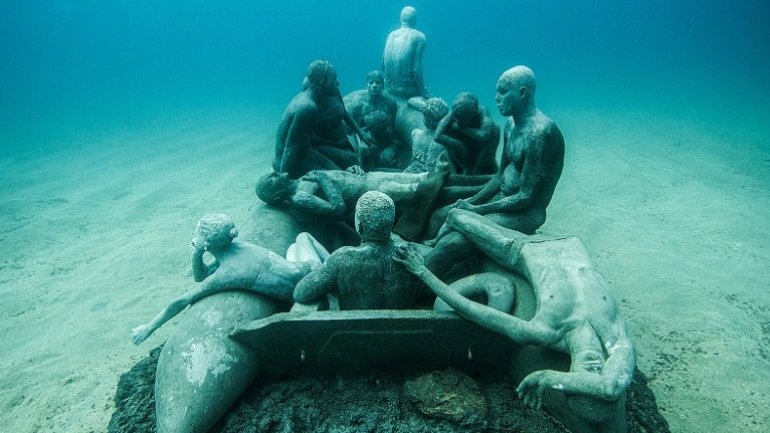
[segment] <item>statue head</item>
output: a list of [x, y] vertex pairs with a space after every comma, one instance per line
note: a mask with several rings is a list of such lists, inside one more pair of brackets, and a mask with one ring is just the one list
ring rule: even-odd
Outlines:
[[390, 117], [384, 111], [380, 110], [374, 110], [364, 115], [364, 120], [367, 130], [374, 135], [380, 135], [387, 134], [390, 127]]
[[530, 68], [520, 65], [512, 68], [504, 72], [498, 80], [497, 87], [496, 102], [501, 115], [506, 116], [515, 116], [529, 109], [534, 105], [534, 97], [536, 88], [536, 84], [534, 72]]
[[409, 6], [407, 6], [402, 9], [400, 16], [400, 21], [402, 26], [412, 28], [416, 25], [416, 8]]
[[194, 243], [197, 245], [202, 245], [205, 250], [214, 251], [220, 250], [229, 246], [234, 238], [238, 236], [238, 231], [235, 227], [233, 220], [228, 215], [222, 214], [208, 214], [199, 220], [194, 231]]
[[435, 131], [436, 128], [441, 119], [445, 117], [449, 112], [449, 108], [446, 102], [440, 98], [435, 97], [426, 99], [422, 108], [423, 117], [425, 126], [430, 130]]
[[468, 92], [462, 92], [457, 95], [452, 104], [452, 109], [455, 119], [460, 126], [465, 126], [478, 118], [479, 104], [478, 98], [474, 95]]
[[395, 217], [395, 206], [393, 200], [387, 195], [378, 191], [368, 191], [361, 196], [357, 202], [355, 213], [355, 226], [363, 241], [369, 241], [380, 242], [387, 241], [390, 237]]
[[332, 90], [337, 88], [339, 84], [336, 71], [333, 65], [327, 60], [314, 60], [308, 67], [306, 77], [306, 81], [303, 81], [303, 84], [312, 89]]
[[367, 75], [367, 88], [369, 96], [378, 96], [382, 94], [384, 87], [384, 75], [382, 71], [378, 70], [372, 70]]
[[269, 205], [274, 206], [283, 204], [289, 200], [291, 195], [291, 182], [288, 173], [283, 173], [273, 172], [263, 176], [258, 180], [255, 191], [259, 199]]

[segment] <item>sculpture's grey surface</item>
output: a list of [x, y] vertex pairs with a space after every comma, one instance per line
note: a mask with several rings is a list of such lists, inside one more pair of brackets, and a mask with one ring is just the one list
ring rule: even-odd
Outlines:
[[310, 273], [300, 280], [294, 291], [294, 302], [307, 304], [320, 301], [326, 295], [336, 291], [338, 295], [340, 309], [401, 309], [413, 307], [420, 291], [424, 289], [417, 279], [402, 266], [394, 262], [394, 256], [399, 245], [405, 245], [404, 241], [392, 233], [395, 214], [395, 206], [392, 199], [382, 192], [370, 191], [362, 195], [356, 204], [355, 225], [362, 239], [361, 245], [354, 247], [343, 247], [333, 252], [320, 268]]
[[427, 41], [425, 35], [415, 28], [416, 22], [416, 9], [410, 6], [402, 8], [400, 19], [400, 28], [391, 32], [386, 39], [382, 59], [382, 67], [385, 77], [385, 90], [392, 95], [400, 98], [407, 99], [415, 96], [430, 97], [425, 87], [423, 77], [423, 56]]
[[435, 141], [445, 146], [445, 152], [438, 158], [443, 168], [451, 173], [471, 175], [492, 174], [496, 173], [498, 169], [496, 155], [500, 137], [500, 129], [494, 122], [488, 110], [480, 105], [476, 96], [467, 92], [462, 92], [456, 96], [448, 113], [437, 125], [435, 135]]
[[[165, 344], [159, 358], [156, 374], [155, 392], [157, 427], [158, 433], [176, 433], [180, 432], [205, 433], [226, 412], [253, 380], [260, 370], [258, 355], [251, 349], [229, 338], [229, 334], [235, 326], [288, 310], [289, 305], [267, 296], [241, 290], [217, 293], [202, 299], [191, 306]], [[245, 238], [265, 247], [277, 254], [283, 254], [304, 229], [289, 216], [259, 204], [253, 211], [245, 230]]]
[[460, 234], [499, 265], [525, 276], [531, 283], [537, 298], [537, 309], [532, 320], [523, 320], [469, 300], [451, 289], [424, 266], [422, 256], [408, 247], [400, 251], [399, 261], [418, 276], [439, 296], [463, 316], [520, 344], [534, 344], [567, 353], [571, 356], [570, 371], [538, 370], [526, 376], [520, 383], [517, 390], [526, 403], [540, 409], [546, 389], [565, 393], [567, 404], [584, 423], [600, 424], [614, 432], [625, 431], [625, 419], [621, 417], [625, 393], [635, 370], [635, 352], [617, 305], [599, 273], [594, 268], [583, 243], [577, 237], [551, 238], [540, 235], [532, 237], [502, 227], [477, 214], [461, 210], [452, 210], [445, 225]]
[[410, 163], [404, 171], [416, 173], [423, 172], [431, 172], [436, 169], [437, 159], [441, 153], [445, 150], [442, 144], [435, 141], [435, 135], [438, 124], [449, 112], [449, 107], [443, 99], [439, 98], [430, 98], [426, 99], [418, 98], [413, 98], [408, 101], [408, 105], [420, 111], [423, 115], [424, 127], [413, 129], [411, 133], [412, 151], [412, 159]]
[[[201, 283], [200, 287], [187, 292], [174, 300], [149, 322], [132, 329], [132, 339], [135, 344], [141, 343], [166, 322], [190, 305], [204, 298], [223, 291], [243, 290], [267, 296], [285, 302], [291, 302], [293, 290], [297, 282], [315, 267], [320, 266], [320, 260], [308, 261], [291, 261], [261, 246], [235, 240], [238, 233], [233, 221], [229, 216], [222, 214], [211, 214], [205, 216], [197, 223], [191, 245], [192, 268], [194, 280]], [[292, 247], [302, 255], [305, 250], [315, 251], [317, 247], [312, 238], [306, 234], [300, 234]], [[214, 259], [208, 263], [204, 262], [204, 255], [207, 251]]]
[[316, 60], [309, 65], [305, 80], [306, 88], [292, 99], [285, 111], [277, 131], [273, 167], [276, 172], [287, 173], [294, 179], [312, 170], [321, 169], [329, 170], [336, 169], [344, 170], [354, 166], [360, 166], [360, 158], [348, 139], [347, 128], [349, 127], [364, 140], [368, 140], [361, 129], [345, 110], [334, 65], [325, 60]]
[[[528, 234], [534, 233], [546, 220], [546, 209], [552, 198], [563, 169], [564, 161], [564, 139], [559, 129], [553, 121], [536, 107], [534, 97], [536, 86], [534, 73], [527, 66], [516, 66], [504, 72], [498, 80], [496, 101], [501, 115], [512, 117], [506, 125], [499, 172], [474, 196], [466, 200], [461, 200], [445, 209], [436, 211], [426, 236], [431, 237], [436, 234], [450, 208], [465, 209], [484, 216], [489, 220], [508, 228]], [[462, 237], [438, 233], [437, 241], [453, 245], [443, 251], [457, 251], [460, 256], [448, 257], [438, 256], [428, 266], [440, 275], [447, 266], [468, 254], [456, 245], [465, 243]]]
[[349, 93], [343, 99], [347, 110], [351, 117], [362, 129], [368, 137], [375, 145], [371, 145], [361, 140], [354, 139], [357, 145], [357, 150], [361, 158], [363, 171], [371, 171], [377, 169], [391, 169], [402, 168], [410, 157], [408, 144], [402, 141], [396, 133], [396, 120], [398, 108], [398, 103], [394, 98], [384, 92], [384, 74], [377, 69], [367, 74], [367, 88]]
[[[353, 221], [353, 213], [357, 201], [366, 191], [378, 191], [387, 194], [395, 203], [399, 211], [408, 206], [417, 205], [416, 200], [429, 200], [444, 204], [454, 202], [459, 199], [472, 196], [488, 181], [490, 177], [476, 176], [451, 176], [445, 180], [440, 176], [432, 176], [428, 173], [401, 173], [371, 172], [361, 174], [337, 170], [313, 171], [297, 179], [291, 179], [287, 173], [269, 173], [261, 177], [256, 188], [256, 194], [265, 203], [290, 214], [299, 221], [317, 225], [335, 221]], [[424, 190], [431, 190], [432, 197], [423, 197], [420, 193]]]

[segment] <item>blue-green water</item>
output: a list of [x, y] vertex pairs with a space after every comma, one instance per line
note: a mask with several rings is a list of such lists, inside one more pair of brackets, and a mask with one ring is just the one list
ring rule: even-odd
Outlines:
[[[151, 115], [193, 107], [233, 107], [284, 104], [297, 90], [308, 62], [325, 57], [337, 66], [344, 93], [362, 87], [366, 72], [378, 67], [384, 38], [397, 24], [402, 3], [389, 1], [200, 1], [6, 0], [0, 4], [0, 143], [4, 148], [65, 125], [87, 125], [143, 114]], [[608, 106], [680, 110], [746, 111], [767, 117], [770, 97], [770, 3], [764, 0], [725, 1], [665, 0], [629, 1], [605, 0], [569, 1], [449, 1], [411, 1], [418, 11], [418, 26], [429, 38], [424, 61], [426, 82], [432, 93], [447, 98], [462, 90], [476, 92], [485, 104], [492, 105], [495, 81], [501, 72], [517, 63], [532, 66], [540, 80], [539, 101], [541, 105]]]
[[[323, 57], [337, 67], [343, 93], [362, 88], [366, 72], [379, 66], [385, 36], [396, 27], [403, 3], [388, 1], [246, 1], [0, 0], [0, 367], [5, 373], [0, 388], [0, 426], [21, 433], [103, 431], [109, 419], [116, 378], [174, 330], [173, 322], [161, 329], [149, 346], [132, 346], [128, 332], [192, 285], [186, 246], [196, 220], [205, 213], [226, 212], [245, 224], [256, 178], [268, 169], [274, 132], [285, 105], [300, 88], [308, 62]], [[471, 91], [492, 108], [496, 80], [502, 71], [518, 64], [530, 65], [538, 76], [537, 104], [558, 123], [567, 140], [566, 164], [543, 230], [581, 236], [619, 301], [637, 347], [638, 360], [675, 431], [765, 432], [770, 424], [766, 409], [770, 380], [767, 282], [770, 272], [770, 1], [621, 0], [465, 1], [412, 1], [418, 12], [417, 26], [429, 38], [424, 60], [426, 84], [432, 93], [450, 100], [459, 91]]]

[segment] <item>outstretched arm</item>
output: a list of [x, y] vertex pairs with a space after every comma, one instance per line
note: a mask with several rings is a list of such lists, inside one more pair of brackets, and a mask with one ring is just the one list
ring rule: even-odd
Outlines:
[[164, 324], [182, 311], [188, 306], [207, 296], [230, 289], [232, 288], [219, 284], [211, 284], [212, 281], [205, 281], [200, 288], [189, 291], [174, 300], [170, 303], [150, 321], [146, 323], [136, 327], [131, 330], [131, 336], [133, 343], [138, 345], [145, 340]]
[[[630, 343], [624, 347], [617, 347], [607, 360], [601, 373], [585, 372], [565, 372], [549, 370], [536, 371], [524, 378], [517, 388], [517, 392], [524, 403], [536, 408], [541, 408], [543, 395], [546, 389], [554, 389], [569, 394], [582, 395], [605, 401], [615, 401], [622, 397], [633, 378], [635, 363], [635, 353]], [[614, 355], [615, 359], [611, 359]]]
[[461, 315], [466, 318], [492, 331], [506, 336], [515, 342], [521, 344], [537, 344], [549, 346], [554, 342], [555, 338], [554, 332], [538, 322], [522, 320], [511, 315], [503, 313], [495, 309], [468, 299], [453, 290], [439, 279], [429, 270], [425, 267], [423, 258], [410, 247], [400, 247], [395, 260], [403, 265], [411, 272], [420, 279], [438, 296]]

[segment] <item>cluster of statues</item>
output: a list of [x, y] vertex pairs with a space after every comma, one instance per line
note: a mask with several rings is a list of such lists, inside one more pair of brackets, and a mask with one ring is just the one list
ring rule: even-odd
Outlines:
[[[137, 345], [185, 307], [208, 295], [227, 290], [244, 290], [298, 305], [322, 303], [341, 309], [405, 309], [421, 307], [437, 296], [464, 317], [521, 344], [536, 344], [571, 355], [570, 372], [543, 370], [528, 375], [517, 388], [525, 402], [539, 408], [546, 388], [605, 401], [621, 400], [633, 376], [636, 358], [624, 322], [609, 291], [579, 238], [538, 234], [564, 165], [564, 140], [558, 126], [535, 105], [536, 81], [532, 69], [518, 65], [502, 73], [496, 84], [496, 109], [508, 120], [502, 131], [476, 96], [462, 91], [450, 104], [429, 94], [423, 81], [422, 59], [427, 37], [415, 28], [416, 11], [408, 6], [401, 12], [401, 27], [387, 36], [381, 68], [367, 74], [367, 88], [342, 96], [334, 65], [322, 59], [310, 63], [301, 90], [290, 102], [277, 129], [272, 171], [259, 179], [255, 192], [261, 201], [303, 223], [317, 225], [321, 231], [349, 230], [358, 234], [360, 245], [324, 245], [308, 233], [300, 233], [284, 257], [263, 247], [235, 240], [238, 230], [226, 214], [208, 215], [199, 221], [191, 244], [193, 277], [201, 285], [173, 301], [155, 319], [132, 330], [132, 339]], [[500, 277], [485, 272], [484, 262], [523, 276], [530, 281], [538, 301], [535, 317], [526, 321], [510, 314], [511, 302], [481, 304], [467, 297], [467, 285], [473, 290], [497, 284]], [[204, 261], [206, 251], [213, 259]]]

